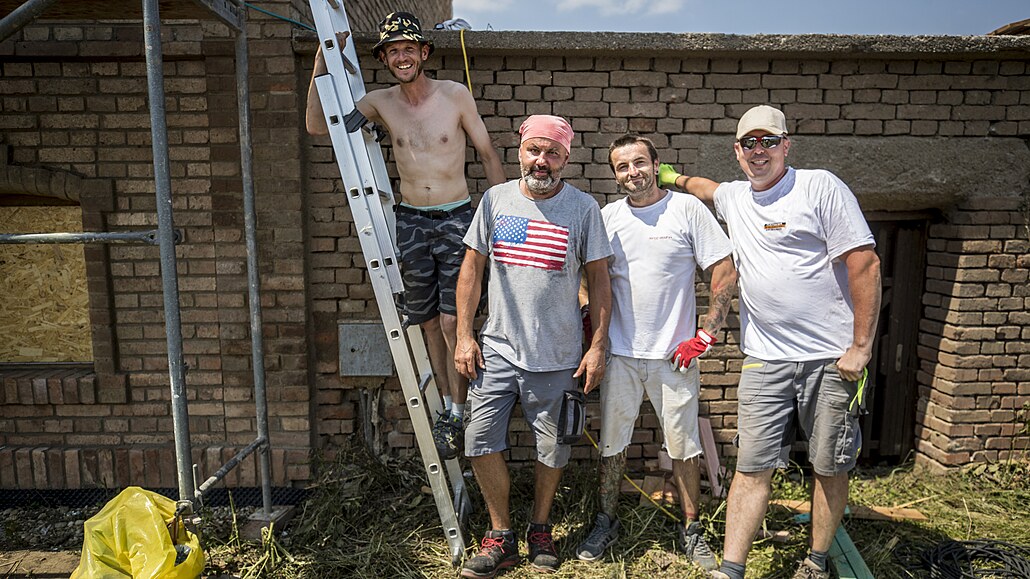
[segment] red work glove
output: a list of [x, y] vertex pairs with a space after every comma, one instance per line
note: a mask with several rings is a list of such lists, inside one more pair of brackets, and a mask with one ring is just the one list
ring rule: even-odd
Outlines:
[[581, 307], [582, 324], [584, 336], [584, 342], [589, 345], [592, 341], [593, 332], [592, 323], [589, 310], [589, 303]]
[[717, 342], [717, 339], [706, 332], [702, 329], [698, 329], [695, 338], [681, 342], [673, 353], [672, 362], [674, 369], [684, 372], [693, 359], [701, 356], [710, 349], [713, 344]]

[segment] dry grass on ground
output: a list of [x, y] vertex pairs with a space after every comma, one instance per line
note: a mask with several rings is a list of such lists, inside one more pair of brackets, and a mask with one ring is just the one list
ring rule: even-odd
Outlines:
[[[423, 493], [424, 475], [419, 462], [394, 460], [382, 465], [359, 450], [350, 450], [334, 463], [319, 465], [320, 476], [301, 512], [283, 533], [261, 545], [238, 541], [231, 524], [208, 528], [204, 534], [210, 572], [250, 578], [456, 577], [431, 496]], [[948, 538], [959, 540], [989, 538], [1030, 546], [1030, 462], [1024, 460], [978, 466], [945, 476], [916, 472], [909, 466], [886, 470], [862, 470], [853, 477], [851, 504], [871, 506], [914, 506], [930, 518], [925, 524], [848, 520], [844, 524], [877, 579], [927, 576], [905, 568], [899, 555], [917, 552]], [[588, 465], [568, 468], [553, 513], [556, 541], [564, 562], [556, 578], [680, 577], [703, 577], [674, 549], [675, 523], [657, 509], [637, 506], [637, 497], [624, 497], [619, 511], [624, 533], [602, 562], [586, 563], [574, 560], [573, 549], [589, 530], [596, 508], [596, 470]], [[774, 507], [765, 521], [770, 530], [788, 529], [792, 537], [787, 543], [757, 542], [749, 560], [748, 577], [790, 577], [805, 549], [808, 529], [793, 522], [793, 513]], [[525, 529], [531, 497], [531, 469], [513, 472], [513, 517], [516, 528]], [[773, 498], [806, 498], [808, 492], [799, 469], [776, 476]], [[713, 550], [720, 554], [725, 504], [712, 502], [706, 510]], [[470, 534], [477, 540], [489, 523], [481, 508], [471, 517]], [[504, 576], [513, 579], [536, 577], [524, 564]], [[472, 483], [474, 505], [482, 504]]]

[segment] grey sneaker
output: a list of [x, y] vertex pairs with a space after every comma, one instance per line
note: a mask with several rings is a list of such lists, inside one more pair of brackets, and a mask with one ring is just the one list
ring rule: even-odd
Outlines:
[[807, 557], [801, 562], [792, 579], [830, 579], [830, 571], [821, 569]]
[[704, 532], [703, 528], [699, 522], [695, 521], [688, 526], [678, 525], [679, 537], [679, 545], [682, 550], [689, 558], [703, 569], [711, 572], [717, 570], [719, 566], [704, 537]]
[[589, 561], [595, 561], [602, 557], [606, 548], [617, 540], [620, 524], [617, 519], [612, 519], [604, 513], [598, 513], [594, 526], [588, 535], [576, 550], [578, 560]]
[[730, 576], [718, 570], [711, 570], [708, 575], [709, 579], [730, 579]]

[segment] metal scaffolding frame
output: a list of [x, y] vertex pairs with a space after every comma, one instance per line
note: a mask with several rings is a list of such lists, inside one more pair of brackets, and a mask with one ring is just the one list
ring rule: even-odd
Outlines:
[[[193, 0], [233, 30], [235, 37], [235, 60], [245, 227], [253, 377], [257, 427], [256, 438], [201, 484], [197, 487], [189, 428], [175, 244], [183, 240], [174, 227], [165, 104], [161, 27], [158, 0], [142, 0], [145, 50], [152, 135], [152, 145], [158, 229], [149, 231], [24, 234], [0, 234], [0, 244], [113, 243], [146, 243], [159, 246], [168, 362], [179, 497], [179, 505], [192, 513], [196, 503], [202, 503], [204, 494], [248, 456], [256, 451], [258, 456], [264, 516], [271, 517], [272, 507], [268, 422], [256, 232], [257, 225], [253, 179], [250, 96], [248, 74], [249, 63], [245, 11], [239, 0]], [[0, 42], [39, 16], [58, 0], [27, 0], [23, 5], [0, 20]]]

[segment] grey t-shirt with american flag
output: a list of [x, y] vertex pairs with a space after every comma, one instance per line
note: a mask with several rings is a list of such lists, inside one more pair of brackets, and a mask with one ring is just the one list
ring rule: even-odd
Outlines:
[[582, 356], [582, 325], [577, 298], [582, 267], [587, 262], [608, 258], [613, 253], [604, 228], [598, 204], [591, 196], [566, 183], [558, 194], [545, 200], [532, 200], [522, 194], [517, 179], [493, 187], [485, 192], [463, 242], [470, 248], [490, 258], [490, 274], [488, 290], [488, 319], [481, 332], [484, 341], [509, 362], [527, 371], [548, 372], [578, 367]]

